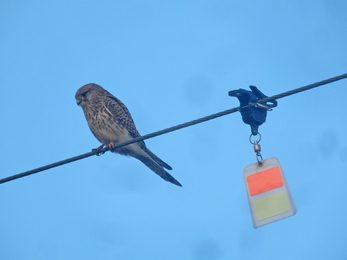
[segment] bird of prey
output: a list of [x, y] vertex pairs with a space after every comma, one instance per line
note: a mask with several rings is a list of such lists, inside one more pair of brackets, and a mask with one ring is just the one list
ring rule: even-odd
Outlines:
[[103, 144], [95, 150], [98, 150], [105, 146], [112, 152], [119, 153], [119, 154], [131, 156], [139, 160], [163, 179], [179, 186], [182, 186], [177, 180], [163, 169], [173, 170], [170, 166], [164, 162], [149, 150], [143, 141], [136, 142], [119, 148], [114, 148], [115, 144], [127, 141], [140, 136], [140, 135], [136, 128], [130, 113], [127, 108], [122, 102], [100, 86], [94, 83], [90, 83], [85, 85], [78, 89], [75, 96], [78, 105], [82, 107], [85, 116], [92, 134]]

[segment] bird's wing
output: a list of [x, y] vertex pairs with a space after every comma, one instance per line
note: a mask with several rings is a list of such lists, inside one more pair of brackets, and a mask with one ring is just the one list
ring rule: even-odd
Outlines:
[[140, 135], [136, 128], [135, 124], [130, 113], [127, 108], [120, 100], [113, 96], [109, 95], [108, 95], [103, 98], [103, 102], [108, 111], [114, 116], [115, 121], [116, 121], [126, 129], [133, 138], [139, 137]]
[[[127, 108], [120, 100], [115, 97], [111, 95], [104, 96], [103, 102], [108, 111], [114, 116], [114, 120], [119, 124], [123, 126], [129, 133], [131, 137], [135, 138], [141, 136], [137, 130], [134, 122], [132, 118], [130, 113]], [[165, 168], [172, 171], [172, 167], [167, 164], [154, 154], [148, 149], [143, 141], [139, 141], [138, 143], [142, 150], [148, 154], [156, 163]], [[149, 163], [144, 163], [148, 166]]]

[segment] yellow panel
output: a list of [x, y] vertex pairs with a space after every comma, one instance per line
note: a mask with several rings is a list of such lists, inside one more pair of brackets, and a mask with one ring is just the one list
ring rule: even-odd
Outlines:
[[285, 212], [290, 210], [290, 207], [288, 199], [285, 191], [282, 191], [275, 194], [253, 201], [253, 205], [257, 220], [259, 221], [268, 218]]

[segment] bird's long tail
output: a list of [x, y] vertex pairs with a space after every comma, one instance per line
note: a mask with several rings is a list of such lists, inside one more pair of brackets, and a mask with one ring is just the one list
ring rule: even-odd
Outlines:
[[142, 147], [142, 148], [156, 163], [165, 168], [169, 170], [172, 170], [172, 167], [163, 161], [153, 153], [146, 147]]
[[150, 152], [149, 156], [151, 156], [151, 157], [141, 156], [137, 156], [136, 158], [138, 159], [154, 172], [158, 175], [165, 180], [174, 184], [178, 186], [182, 186], [176, 179], [164, 170], [162, 166], [160, 166], [153, 158], [152, 160], [152, 155], [153, 155], [166, 165], [170, 168], [172, 168], [166, 164], [157, 157], [152, 153]]

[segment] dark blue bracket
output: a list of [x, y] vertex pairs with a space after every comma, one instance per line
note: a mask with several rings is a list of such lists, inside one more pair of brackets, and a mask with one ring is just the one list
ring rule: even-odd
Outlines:
[[[257, 101], [268, 97], [254, 86], [250, 86], [251, 91], [246, 90], [242, 89], [237, 90], [229, 91], [229, 96], [233, 96], [238, 98], [240, 102], [240, 111], [242, 116], [243, 122], [250, 125], [251, 129], [252, 135], [258, 135], [258, 127], [266, 121], [267, 111], [277, 106], [277, 102], [275, 99], [264, 102], [259, 102]], [[273, 103], [268, 105], [268, 102]]]

